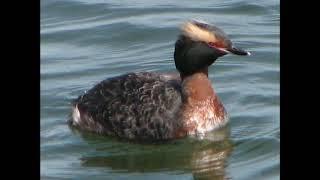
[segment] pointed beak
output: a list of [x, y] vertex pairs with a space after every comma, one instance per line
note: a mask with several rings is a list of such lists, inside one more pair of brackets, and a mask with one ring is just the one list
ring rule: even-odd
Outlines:
[[244, 56], [245, 55], [249, 56], [252, 54], [250, 52], [237, 48], [232, 46], [231, 48], [226, 49], [227, 51], [231, 53], [236, 55], [240, 55]]

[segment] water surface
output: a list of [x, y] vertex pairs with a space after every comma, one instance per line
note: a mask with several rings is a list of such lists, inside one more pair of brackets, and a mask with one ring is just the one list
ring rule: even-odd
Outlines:
[[[184, 1], [141, 1], [65, 0], [41, 0], [41, 150], [41, 179], [199, 179], [279, 179], [279, 149], [280, 139], [279, 116], [279, 1], [250, 0]], [[179, 32], [178, 25], [190, 18], [201, 19], [216, 24], [227, 33], [236, 45], [251, 52], [253, 56], [247, 57], [229, 55], [219, 59], [211, 68], [209, 76], [215, 89], [231, 117], [228, 127], [211, 135], [215, 137], [225, 137], [215, 143], [210, 139], [199, 140], [188, 138], [163, 144], [140, 144], [123, 141], [113, 138], [71, 131], [66, 124], [70, 109], [70, 101], [83, 93], [101, 80], [132, 71], [175, 71], [173, 59], [174, 44]]]

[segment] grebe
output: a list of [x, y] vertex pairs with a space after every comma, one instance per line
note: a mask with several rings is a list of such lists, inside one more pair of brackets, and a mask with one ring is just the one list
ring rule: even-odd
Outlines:
[[207, 132], [223, 126], [228, 122], [227, 113], [224, 107], [215, 92], [208, 77], [208, 67], [216, 61], [216, 59], [229, 53], [240, 55], [250, 55], [249, 52], [234, 47], [232, 43], [224, 32], [217, 27], [203, 22], [193, 20], [185, 23], [181, 28], [181, 32], [175, 44], [174, 61], [178, 73], [168, 73], [146, 72], [130, 73], [116, 77], [104, 80], [96, 85], [90, 90], [73, 101], [72, 117], [69, 121], [69, 125], [78, 129], [92, 132], [100, 134], [135, 140], [167, 140], [185, 137], [188, 135], [202, 135]]

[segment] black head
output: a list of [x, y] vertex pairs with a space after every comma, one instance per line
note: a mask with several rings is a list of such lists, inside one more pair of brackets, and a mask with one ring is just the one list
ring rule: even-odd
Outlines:
[[250, 53], [240, 49], [233, 47], [232, 43], [224, 32], [220, 29], [215, 26], [209, 25], [208, 24], [196, 21], [192, 21], [185, 23], [182, 27], [182, 33], [179, 37], [175, 44], [175, 48], [174, 57], [176, 67], [179, 72], [185, 74], [191, 74], [199, 70], [209, 66], [214, 63], [216, 59], [229, 53], [240, 55], [250, 55]]

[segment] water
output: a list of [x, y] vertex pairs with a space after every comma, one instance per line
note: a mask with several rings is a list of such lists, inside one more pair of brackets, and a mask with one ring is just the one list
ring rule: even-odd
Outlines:
[[[68, 0], [41, 0], [41, 179], [206, 179], [279, 179], [279, 150], [280, 139], [279, 116], [279, 1], [248, 0], [184, 1], [138, 1]], [[217, 133], [218, 137], [227, 136], [218, 142], [188, 138], [163, 144], [140, 144], [123, 141], [117, 139], [72, 131], [66, 124], [70, 108], [70, 101], [90, 88], [96, 83], [106, 78], [133, 71], [174, 71], [173, 57], [174, 43], [178, 34], [178, 26], [184, 21], [191, 18], [200, 19], [216, 24], [228, 34], [235, 44], [253, 53], [250, 57], [233, 56], [229, 55], [219, 59], [210, 69], [210, 77], [218, 94], [225, 106], [230, 116], [229, 126]]]

